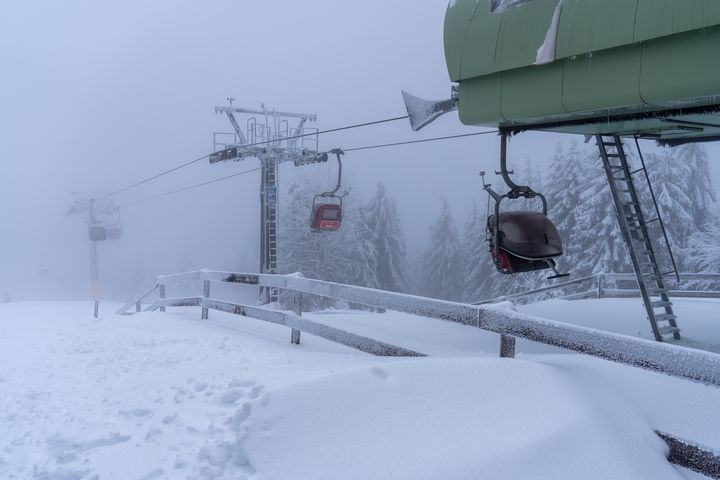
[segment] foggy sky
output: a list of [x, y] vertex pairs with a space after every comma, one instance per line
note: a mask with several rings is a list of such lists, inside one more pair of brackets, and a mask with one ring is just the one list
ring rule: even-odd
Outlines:
[[[0, 293], [9, 292], [18, 298], [83, 298], [89, 268], [87, 230], [83, 218], [66, 216], [74, 192], [109, 192], [212, 151], [212, 131], [231, 131], [226, 117], [214, 114], [213, 106], [226, 104], [226, 97], [235, 97], [235, 106], [258, 107], [260, 102], [274, 109], [317, 114], [320, 130], [405, 114], [400, 89], [428, 98], [448, 98], [450, 85], [443, 56], [442, 29], [447, 0], [366, 0], [362, 2], [319, 0], [234, 1], [132, 0], [123, 2], [10, 0], [0, 3], [0, 58], [2, 62], [0, 134], [3, 173], [0, 177], [0, 265]], [[207, 187], [122, 209], [125, 237], [120, 243], [101, 245], [101, 275], [143, 267], [152, 275], [176, 272], [191, 258], [195, 267], [257, 270], [258, 228], [258, 174], [254, 173]], [[453, 208], [457, 225], [462, 228], [473, 202], [484, 205], [485, 198], [477, 172], [497, 168], [498, 140], [494, 134], [467, 139], [353, 153], [346, 155], [347, 177], [355, 185], [351, 195], [366, 201], [378, 180], [386, 183], [389, 195], [397, 200], [411, 252], [421, 250], [429, 239], [428, 227], [439, 212], [440, 198], [445, 196]], [[321, 148], [347, 148], [482, 130], [462, 125], [452, 113], [416, 134], [405, 121], [321, 137]], [[256, 159], [244, 162], [210, 165], [204, 161], [114, 198], [120, 204], [258, 166]], [[568, 142], [571, 136], [527, 132], [510, 143], [510, 160], [547, 164], [557, 141]], [[292, 178], [295, 167], [285, 163], [279, 172], [282, 179]], [[716, 188], [720, 183], [720, 170], [712, 158]], [[714, 158], [719, 148], [709, 147]]]

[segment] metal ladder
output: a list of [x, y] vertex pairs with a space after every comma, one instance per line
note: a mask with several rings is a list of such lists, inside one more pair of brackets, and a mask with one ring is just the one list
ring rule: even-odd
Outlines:
[[[642, 296], [655, 339], [661, 343], [666, 335], [672, 335], [675, 340], [680, 339], [680, 330], [677, 326], [676, 318], [663, 278], [671, 274], [678, 275], [676, 266], [644, 162], [641, 157], [642, 167], [635, 170], [630, 169], [621, 139], [618, 135], [596, 135], [596, 140], [617, 212], [619, 226], [628, 248], [640, 292]], [[653, 242], [648, 229], [649, 224], [658, 222], [662, 231], [674, 270], [666, 272], [661, 271], [653, 246]], [[633, 177], [640, 172], [644, 173], [654, 205], [656, 216], [646, 221], [643, 213]], [[653, 300], [652, 296], [659, 297], [659, 300]]]
[[[265, 158], [260, 161], [262, 161], [262, 183], [263, 187], [261, 192], [262, 212], [261, 226], [262, 232], [262, 258], [261, 273], [273, 274], [277, 273], [278, 256], [277, 229], [278, 224], [277, 219], [277, 175], [278, 163], [276, 158]], [[261, 292], [261, 303], [270, 303], [277, 302], [279, 297], [278, 289], [273, 287], [264, 287]]]

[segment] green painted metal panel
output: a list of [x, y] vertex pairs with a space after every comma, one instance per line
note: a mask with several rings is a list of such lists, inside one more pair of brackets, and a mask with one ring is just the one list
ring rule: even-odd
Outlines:
[[464, 49], [461, 73], [461, 79], [465, 79], [493, 73], [495, 69], [495, 60], [496, 48], [502, 20], [502, 15], [486, 15], [484, 10], [490, 6], [481, 1], [477, 11], [472, 20], [467, 31], [467, 35]]
[[677, 117], [681, 121], [674, 124], [666, 122], [659, 118], [649, 118], [645, 119], [613, 122], [602, 122], [593, 124], [560, 126], [544, 130], [562, 133], [579, 134], [615, 134], [627, 136], [640, 135], [649, 138], [662, 138], [668, 140], [685, 138], [689, 136], [696, 138], [720, 136], [720, 125], [704, 127], [702, 131], [690, 132], [682, 129], [684, 121], [690, 121], [695, 120], [703, 122], [720, 120], [714, 115], [706, 115], [700, 116], [694, 115], [686, 117]]
[[463, 56], [468, 29], [474, 13], [479, 4], [476, 0], [457, 0], [454, 2], [450, 2], [445, 16], [444, 33], [444, 44], [446, 63], [451, 81], [459, 81], [461, 78], [461, 67], [463, 60]]
[[469, 125], [492, 125], [504, 120], [501, 110], [501, 83], [502, 73], [482, 76], [460, 82], [459, 99], [459, 116], [462, 123]]
[[638, 0], [638, 7], [637, 11], [634, 42], [639, 42], [674, 34], [707, 27], [720, 24], [720, 0]]
[[495, 71], [503, 71], [532, 65], [536, 59], [538, 50], [544, 42], [547, 33], [551, 25], [552, 17], [559, 0], [533, 0], [519, 6], [510, 8], [497, 15], [501, 15], [502, 19], [495, 57]]
[[638, 0], [564, 0], [558, 31], [556, 49], [556, 59], [564, 58], [633, 43], [635, 24], [635, 16]]
[[640, 93], [646, 103], [659, 105], [676, 106], [686, 103], [686, 99], [697, 99], [690, 104], [705, 104], [716, 103], [720, 93], [720, 26], [709, 29], [694, 31], [657, 39], [643, 44], [642, 68], [640, 86]]
[[591, 55], [583, 55], [568, 59], [565, 63], [563, 83], [563, 106], [567, 112], [577, 112], [610, 109], [643, 104], [640, 92], [641, 45], [636, 45], [596, 52]]
[[448, 8], [445, 24], [445, 48], [450, 79], [459, 82], [459, 114], [463, 123], [474, 125], [529, 126], [578, 133], [638, 133], [652, 137], [680, 138], [716, 134], [718, 128], [711, 124], [703, 130], [681, 123], [669, 125], [665, 119], [656, 117], [661, 111], [682, 108], [684, 112], [672, 111], [672, 115], [715, 115], [720, 100], [720, 0], [562, 0], [554, 62], [534, 66], [538, 51], [551, 27], [553, 14], [560, 0], [529, 0], [491, 14], [488, 0], [453, 0]]
[[502, 113], [504, 118], [511, 120], [549, 117], [560, 114], [565, 113], [562, 103], [562, 82], [564, 65], [560, 62], [538, 66], [534, 66], [502, 72]]

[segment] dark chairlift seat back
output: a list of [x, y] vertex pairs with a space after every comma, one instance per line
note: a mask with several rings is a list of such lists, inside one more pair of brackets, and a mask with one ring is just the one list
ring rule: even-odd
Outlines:
[[[490, 251], [493, 256], [493, 261], [502, 273], [518, 273], [546, 269], [555, 266], [554, 258], [561, 256], [563, 252], [562, 241], [559, 233], [553, 223], [543, 213], [532, 211], [507, 211], [488, 217], [488, 229], [491, 234]], [[496, 239], [498, 246], [497, 251], [492, 239]]]
[[98, 223], [89, 225], [89, 237], [91, 241], [105, 241], [108, 237], [108, 233], [107, 228], [103, 225]]
[[107, 237], [111, 240], [117, 240], [121, 238], [122, 236], [122, 229], [118, 226], [112, 226], [108, 228], [107, 233]]

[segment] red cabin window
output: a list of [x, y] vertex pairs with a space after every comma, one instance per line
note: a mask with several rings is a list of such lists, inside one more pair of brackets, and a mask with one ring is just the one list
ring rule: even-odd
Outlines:
[[313, 220], [313, 224], [312, 226], [314, 230], [336, 230], [341, 226], [342, 212], [342, 206], [335, 204], [321, 204], [316, 207]]

